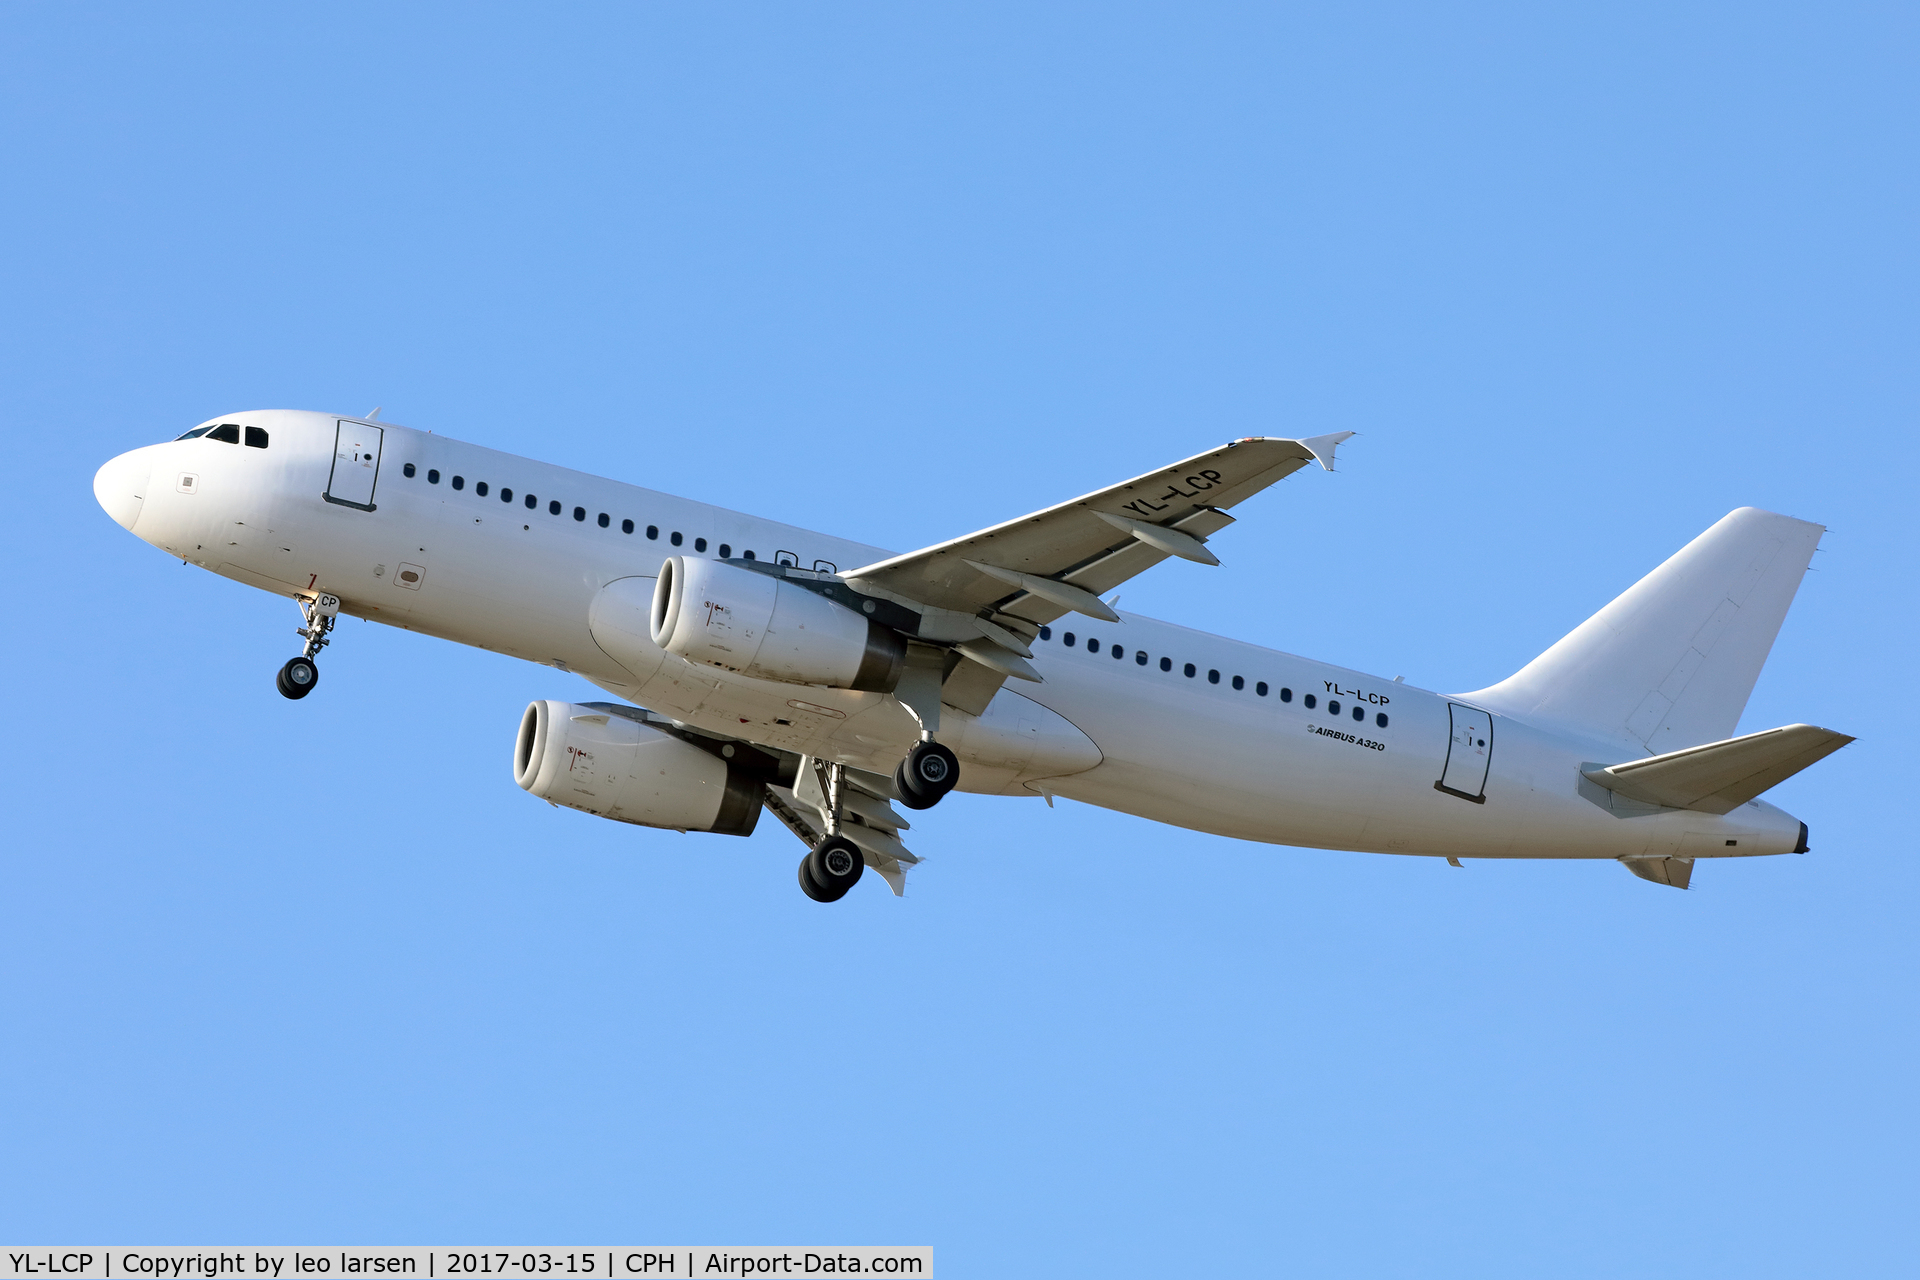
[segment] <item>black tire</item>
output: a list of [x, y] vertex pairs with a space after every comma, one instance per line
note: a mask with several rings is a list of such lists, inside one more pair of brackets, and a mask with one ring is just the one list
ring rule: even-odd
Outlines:
[[798, 878], [800, 887], [807, 897], [817, 902], [831, 902], [837, 900], [838, 896], [821, 887], [815, 880], [811, 868], [812, 856], [811, 852], [799, 863]]
[[835, 900], [844, 895], [859, 881], [865, 870], [864, 855], [858, 846], [843, 836], [832, 836], [822, 840], [808, 856], [806, 869], [816, 883]]
[[295, 657], [282, 666], [276, 678], [276, 685], [283, 696], [295, 700], [306, 697], [317, 684], [319, 673], [317, 667], [311, 660], [304, 657]]
[[915, 789], [907, 770], [904, 759], [896, 771], [894, 781], [899, 803], [912, 810], [924, 810], [933, 807], [943, 797], [926, 795]]
[[937, 742], [923, 741], [915, 746], [897, 769], [895, 780], [902, 802], [910, 808], [920, 810], [930, 808], [952, 790], [959, 780], [959, 764], [952, 750]]

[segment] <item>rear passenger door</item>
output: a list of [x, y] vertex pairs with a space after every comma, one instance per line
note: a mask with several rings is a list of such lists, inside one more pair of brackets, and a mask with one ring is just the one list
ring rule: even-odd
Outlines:
[[356, 421], [340, 420], [337, 425], [336, 446], [328, 485], [324, 495], [326, 501], [371, 512], [375, 510], [374, 497], [384, 433], [381, 427]]
[[1434, 784], [1437, 789], [1480, 804], [1485, 802], [1485, 782], [1489, 767], [1492, 739], [1491, 717], [1486, 711], [1449, 702], [1450, 740], [1442, 778]]

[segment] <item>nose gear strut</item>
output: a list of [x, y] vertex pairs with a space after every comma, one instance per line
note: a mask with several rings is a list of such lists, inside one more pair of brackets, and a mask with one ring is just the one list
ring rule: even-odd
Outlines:
[[298, 602], [307, 625], [295, 630], [306, 641], [301, 655], [289, 660], [277, 673], [276, 686], [283, 696], [295, 700], [305, 697], [317, 684], [319, 674], [315, 659], [320, 651], [330, 643], [330, 633], [334, 627], [340, 606], [340, 598], [324, 591], [311, 599], [302, 598]]

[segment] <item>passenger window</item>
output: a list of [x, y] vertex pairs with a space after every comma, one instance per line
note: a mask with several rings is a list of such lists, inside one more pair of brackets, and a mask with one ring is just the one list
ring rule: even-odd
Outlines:
[[775, 559], [777, 564], [787, 567], [798, 568], [799, 559], [796, 553], [784, 550], [777, 550]]
[[831, 575], [837, 573], [837, 567], [833, 562], [817, 559], [813, 563], [813, 571]]
[[1269, 689], [1266, 682], [1258, 682], [1255, 687], [1257, 696], [1264, 697], [1268, 695]]
[[440, 482], [441, 475], [437, 469], [430, 469], [427, 475], [428, 483], [436, 485]]
[[1069, 647], [1073, 647], [1077, 644], [1075, 633], [1068, 631], [1063, 634], [1063, 644]]
[[705, 552], [708, 544], [704, 537], [699, 537], [695, 539], [694, 547], [697, 552]]
[[669, 538], [670, 544], [676, 547], [682, 545], [683, 539], [682, 535], [679, 531], [675, 531], [670, 534]]
[[623, 519], [622, 524], [622, 532], [629, 535], [633, 533], [635, 528], [634, 522], [630, 519]]
[[1289, 687], [1283, 687], [1280, 691], [1279, 697], [1281, 702], [1288, 703], [1292, 702], [1293, 692]]
[[1220, 680], [1220, 672], [1216, 669], [1209, 669], [1207, 678], [1210, 684], [1218, 684]]
[[484, 497], [488, 495], [489, 491], [489, 486], [487, 482], [482, 481], [475, 484], [475, 493], [479, 496]]
[[573, 510], [572, 515], [573, 519], [577, 522], [584, 522], [586, 515], [585, 507], [576, 506]]
[[535, 510], [538, 506], [538, 501], [536, 496], [531, 494], [526, 494], [524, 501], [524, 506], [529, 510]]
[[1043, 641], [1047, 641], [1051, 639], [1051, 630], [1049, 626], [1043, 625], [1039, 629], [1039, 638]]
[[1330, 715], [1337, 717], [1340, 713], [1340, 703], [1336, 700], [1329, 699], [1328, 708]]
[[[245, 446], [263, 449], [270, 447], [268, 434], [264, 429], [249, 425], [245, 430]], [[408, 476], [412, 476], [411, 464], [409, 464]]]
[[610, 526], [610, 516], [604, 512], [600, 512], [597, 517], [597, 523], [600, 528], [607, 528]]
[[416, 465], [410, 462], [403, 465], [403, 475], [407, 478], [414, 478], [416, 474]]
[[1356, 705], [1352, 710], [1352, 718], [1357, 722], [1364, 722], [1365, 716], [1365, 711], [1363, 707]]
[[731, 558], [731, 548], [729, 544], [721, 543], [718, 549], [719, 556], [723, 559]]
[[1100, 642], [1095, 638], [1089, 637], [1086, 643], [1087, 650], [1092, 653], [1098, 653], [1100, 648]]
[[743, 556], [745, 560], [752, 561], [756, 560], [756, 554], [753, 550], [749, 549], [743, 552]]
[[1384, 713], [1378, 713], [1375, 718], [1377, 727], [1384, 729], [1389, 724], [1388, 716]]
[[1136, 665], [1143, 666], [1147, 666], [1149, 659], [1148, 654], [1144, 651], [1136, 651], [1135, 658]]
[[206, 438], [239, 445], [240, 440], [238, 424], [220, 424], [208, 433]]
[[464, 489], [465, 484], [464, 477], [458, 475], [454, 475], [451, 481], [451, 487], [457, 491]]
[[500, 498], [503, 503], [511, 503], [513, 499], [513, 490], [510, 488], [503, 488], [500, 492]]
[[1159, 669], [1163, 672], [1170, 672], [1172, 668], [1172, 662], [1170, 658], [1163, 656], [1159, 662]]
[[1184, 674], [1187, 678], [1193, 678], [1196, 674], [1196, 669], [1195, 665], [1191, 663], [1186, 663], [1183, 668]]
[[654, 525], [648, 525], [645, 531], [645, 535], [648, 540], [657, 540], [658, 536], [658, 527]]
[[1317, 704], [1316, 695], [1310, 693], [1303, 696], [1303, 704], [1307, 709], [1311, 709], [1315, 708]]
[[1244, 678], [1238, 675], [1234, 675], [1231, 680], [1231, 685], [1234, 690], [1238, 691], [1244, 689]]

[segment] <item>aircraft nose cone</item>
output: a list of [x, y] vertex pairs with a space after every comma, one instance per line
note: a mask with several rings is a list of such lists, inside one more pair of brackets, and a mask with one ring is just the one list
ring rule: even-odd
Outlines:
[[140, 514], [150, 474], [151, 456], [146, 450], [137, 450], [112, 458], [96, 472], [93, 487], [95, 496], [102, 508], [124, 528], [131, 531]]

